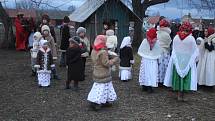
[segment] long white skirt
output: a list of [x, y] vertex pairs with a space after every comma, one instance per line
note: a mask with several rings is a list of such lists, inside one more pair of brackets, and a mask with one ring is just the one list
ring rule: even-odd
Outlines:
[[158, 63], [156, 59], [150, 59], [142, 58], [141, 63], [139, 77], [139, 82], [141, 86], [143, 85], [145, 86], [158, 87]]
[[132, 79], [132, 71], [131, 73], [132, 69], [131, 67], [120, 67], [119, 70], [120, 68], [119, 72], [119, 76], [121, 80], [128, 80]]
[[112, 102], [116, 100], [117, 98], [117, 96], [115, 90], [114, 90], [112, 82], [104, 83], [96, 83], [96, 81], [93, 85], [93, 86], [89, 94], [88, 95], [88, 96], [87, 100], [94, 103], [101, 104], [105, 104], [107, 102]]
[[207, 50], [204, 55], [204, 56], [202, 60], [203, 61], [199, 63], [198, 68], [198, 84], [201, 85], [211, 86], [215, 86], [215, 51], [210, 52]]
[[159, 58], [158, 63], [159, 73], [158, 71], [159, 75], [159, 82], [162, 83], [163, 83], [165, 76], [168, 65], [170, 58], [170, 54], [168, 53], [163, 53], [161, 57]]
[[50, 84], [51, 75], [51, 71], [45, 70], [39, 70], [38, 72], [37, 70], [38, 76], [38, 85], [45, 87], [49, 86]]

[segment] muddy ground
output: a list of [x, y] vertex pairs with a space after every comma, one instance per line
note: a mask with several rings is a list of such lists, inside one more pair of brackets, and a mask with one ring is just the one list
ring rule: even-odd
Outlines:
[[89, 109], [89, 105], [87, 100], [87, 96], [93, 83], [91, 77], [92, 70], [90, 60], [87, 64], [86, 75], [87, 75], [86, 80], [80, 83], [81, 91], [77, 93], [70, 90], [64, 90], [64, 86], [66, 77], [66, 68], [56, 68], [62, 80], [53, 80], [50, 88], [38, 88], [35, 78], [31, 77], [30, 62], [30, 56], [29, 52], [17, 52], [13, 50], [0, 50], [0, 121], [65, 121], [69, 120], [78, 121], [140, 121], [144, 120], [149, 121], [211, 121], [215, 120], [215, 88], [211, 91], [207, 91], [200, 89], [196, 92], [186, 94], [187, 102], [179, 102], [174, 98], [174, 94], [169, 89], [162, 87], [155, 89], [155, 93], [151, 94], [142, 91], [138, 84], [138, 63], [134, 70], [134, 77], [132, 81], [126, 83], [118, 81], [117, 73], [113, 74], [114, 79], [113, 83], [118, 96], [118, 99], [112, 107], [103, 109], [97, 112], [95, 112]]

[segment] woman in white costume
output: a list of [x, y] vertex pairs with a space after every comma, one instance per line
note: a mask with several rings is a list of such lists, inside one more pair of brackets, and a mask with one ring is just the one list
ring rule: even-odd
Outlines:
[[198, 72], [198, 84], [201, 85], [207, 86], [209, 87], [213, 87], [215, 84], [215, 49], [214, 51], [215, 43], [215, 38], [214, 29], [212, 28], [208, 28], [207, 30], [207, 34], [205, 31], [206, 36], [205, 41], [204, 45], [203, 43], [204, 54], [200, 60], [197, 68]]
[[160, 58], [161, 54], [161, 49], [159, 45], [159, 43], [157, 39], [156, 29], [155, 28], [151, 28], [146, 34], [146, 36], [147, 38], [143, 40], [138, 50], [138, 53], [142, 58], [139, 75], [139, 82], [142, 87], [143, 91], [147, 91], [150, 93], [154, 92], [153, 91], [152, 87], [158, 87], [158, 59]]
[[196, 91], [197, 89], [197, 73], [196, 62], [199, 52], [196, 43], [195, 39], [192, 35], [192, 27], [190, 23], [188, 22], [184, 22], [180, 27], [179, 31], [173, 40], [173, 48], [171, 57], [168, 66], [164, 82], [164, 85], [168, 87], [172, 87], [174, 91], [178, 91], [177, 99], [180, 101], [184, 101], [184, 92], [187, 91], [191, 90]]
[[162, 52], [161, 58], [160, 56], [158, 63], [159, 65], [159, 83], [163, 83], [168, 65], [170, 57], [170, 47], [172, 40], [170, 36], [171, 30], [169, 27], [170, 26], [169, 22], [165, 19], [162, 19], [159, 23], [159, 27], [157, 33], [157, 39], [159, 40], [159, 44], [161, 48]]

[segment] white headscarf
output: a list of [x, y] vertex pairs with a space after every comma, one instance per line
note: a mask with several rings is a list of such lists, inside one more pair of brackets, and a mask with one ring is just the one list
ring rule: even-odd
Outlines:
[[128, 35], [128, 37], [124, 37], [122, 42], [120, 48], [121, 49], [127, 46], [127, 47], [131, 47], [132, 42], [131, 44], [131, 39]]
[[47, 44], [49, 42], [46, 40], [41, 40], [40, 43], [41, 46], [43, 46]]

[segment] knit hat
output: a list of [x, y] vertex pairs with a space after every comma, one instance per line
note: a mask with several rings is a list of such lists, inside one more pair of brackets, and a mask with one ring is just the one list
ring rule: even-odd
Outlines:
[[42, 38], [42, 36], [40, 32], [35, 32], [33, 36], [34, 39], [38, 41]]
[[65, 16], [63, 21], [65, 22], [63, 23], [69, 23], [70, 21], [69, 17], [67, 16]]
[[110, 29], [106, 31], [106, 35], [109, 36], [113, 36], [114, 34], [114, 30]]
[[73, 37], [68, 40], [71, 42], [77, 43], [75, 44], [80, 44], [80, 37], [76, 36]]
[[76, 32], [76, 34], [79, 34], [83, 32], [84, 33], [86, 33], [86, 28], [82, 27], [79, 27]]
[[169, 27], [170, 25], [170, 24], [166, 19], [162, 19], [159, 23], [159, 26], [162, 27]]
[[20, 15], [24, 16], [24, 13], [19, 11], [17, 14], [17, 16], [21, 16]]
[[50, 30], [49, 26], [45, 25], [43, 25], [41, 29], [41, 32], [44, 32], [45, 30], [49, 32], [50, 34]]
[[50, 20], [50, 16], [49, 18], [48, 14], [43, 14], [42, 16], [42, 20], [45, 20], [43, 19], [47, 20], [48, 23]]

